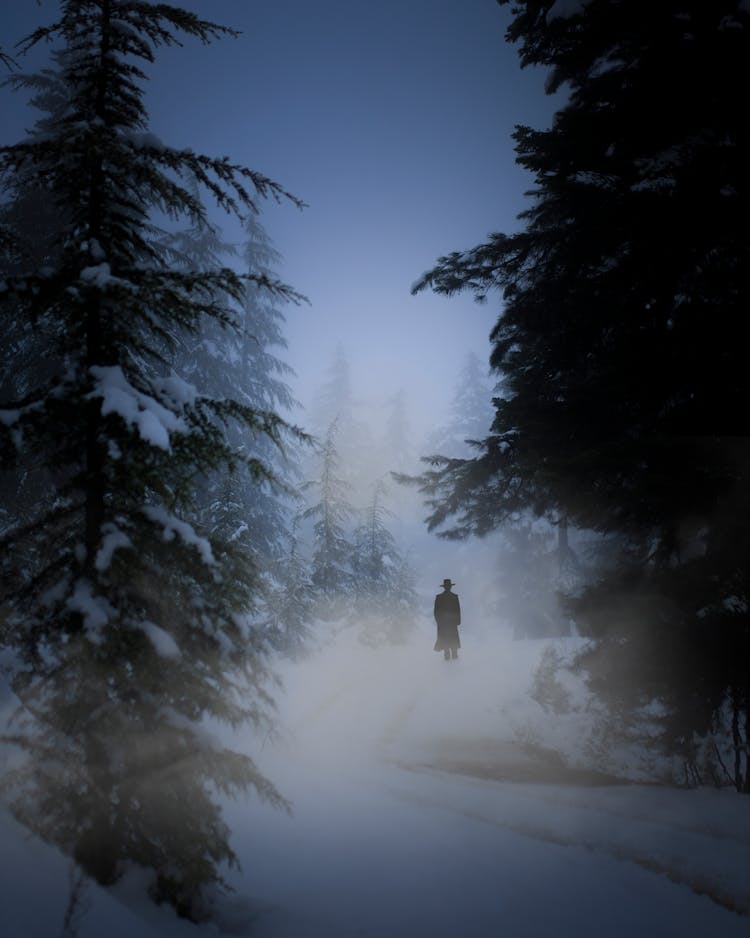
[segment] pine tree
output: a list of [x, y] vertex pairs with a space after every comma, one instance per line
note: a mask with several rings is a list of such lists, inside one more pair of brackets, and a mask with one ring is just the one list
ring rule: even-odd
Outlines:
[[373, 646], [384, 641], [395, 642], [402, 641], [414, 625], [416, 598], [413, 583], [413, 574], [398, 548], [394, 537], [388, 528], [388, 520], [394, 516], [385, 506], [386, 488], [381, 480], [373, 485], [372, 495], [361, 523], [354, 533], [353, 578], [358, 610], [358, 618], [362, 624], [362, 639]]
[[[280, 259], [255, 214], [245, 217], [243, 227], [246, 238], [241, 251], [241, 269], [246, 278], [240, 303], [234, 304], [237, 329], [228, 331], [222, 322], [206, 316], [199, 331], [183, 336], [177, 351], [178, 371], [193, 383], [210, 390], [214, 398], [234, 398], [259, 414], [289, 413], [296, 403], [284, 379], [292, 375], [292, 369], [277, 357], [274, 349], [287, 346], [282, 329], [285, 320], [280, 308], [282, 296], [268, 296], [263, 282], [277, 279], [269, 266]], [[303, 436], [295, 429], [288, 433], [283, 449], [270, 434], [257, 435], [240, 424], [227, 427], [224, 433], [235, 451], [245, 456], [239, 465], [226, 465], [202, 482], [198, 494], [206, 525], [213, 531], [240, 543], [252, 556], [260, 573], [277, 559], [290, 513], [282, 494], [292, 495], [292, 484], [299, 472], [292, 455]], [[238, 252], [223, 241], [218, 228], [202, 221], [170, 236], [164, 241], [173, 265], [185, 270], [209, 271], [221, 266], [222, 261], [231, 262]], [[225, 297], [228, 307], [233, 305], [232, 297]]]
[[[260, 485], [246, 484], [235, 474], [234, 481], [247, 531], [245, 546], [251, 552], [260, 575], [262, 589], [256, 621], [265, 631], [272, 645], [287, 653], [299, 654], [309, 636], [310, 573], [298, 548], [295, 512], [299, 509], [302, 445], [310, 440], [294, 429], [281, 448], [269, 437], [242, 440], [243, 449], [254, 461], [272, 467], [274, 480]], [[241, 312], [241, 340], [237, 352], [239, 367], [238, 381], [247, 404], [261, 411], [289, 413], [298, 405], [286, 381], [294, 375], [293, 370], [278, 356], [287, 346], [283, 330], [285, 319], [279, 299], [268, 295], [255, 279], [246, 283]], [[243, 270], [253, 277], [275, 279], [273, 268], [282, 259], [257, 217], [250, 214], [244, 222], [244, 241], [241, 253]]]
[[298, 530], [301, 519], [295, 516], [292, 525], [284, 531], [285, 544], [284, 549], [270, 568], [270, 583], [265, 590], [262, 614], [262, 624], [269, 643], [284, 654], [294, 658], [300, 657], [307, 651], [314, 636], [311, 626], [316, 610], [316, 588], [311, 579], [311, 571], [309, 562], [302, 552]]
[[566, 86], [570, 95], [546, 132], [519, 126], [515, 135], [519, 163], [535, 176], [535, 188], [518, 234], [496, 234], [472, 251], [444, 256], [420, 283], [445, 293], [471, 288], [480, 297], [499, 287], [505, 304], [493, 333], [492, 365], [508, 382], [483, 453], [473, 460], [438, 461], [421, 481], [431, 501], [433, 526], [455, 518], [454, 535], [490, 530], [526, 509], [622, 539], [621, 562], [571, 604], [581, 626], [600, 640], [586, 664], [596, 686], [620, 704], [658, 697], [667, 704], [669, 745], [689, 758], [693, 738], [715, 726], [730, 699], [733, 725], [724, 732], [742, 766], [734, 773], [736, 787], [750, 791], [750, 772], [742, 754], [750, 731], [750, 689], [747, 670], [737, 665], [750, 651], [748, 616], [750, 450], [745, 403], [747, 372], [741, 333], [750, 275], [750, 243], [747, 236], [749, 133], [747, 122], [733, 104], [737, 89], [746, 87], [750, 57], [750, 13], [743, 1], [721, 0], [710, 4], [679, 0], [653, 5], [641, 0], [590, 0], [565, 7], [545, 0], [515, 2], [507, 38], [520, 44], [521, 63], [550, 67], [548, 91]]
[[312, 410], [312, 426], [322, 437], [335, 420], [339, 428], [337, 432], [341, 433], [341, 424], [347, 426], [354, 421], [354, 397], [349, 362], [342, 345], [338, 343], [333, 360], [328, 368], [326, 380], [316, 392]]
[[304, 484], [303, 491], [314, 493], [315, 502], [304, 511], [302, 517], [313, 521], [313, 550], [311, 579], [318, 596], [321, 615], [326, 618], [338, 618], [343, 612], [347, 598], [352, 592], [351, 558], [352, 548], [348, 535], [347, 526], [353, 514], [353, 508], [348, 499], [349, 486], [339, 475], [339, 463], [337, 447], [338, 424], [335, 419], [329, 426], [324, 442], [319, 448], [319, 464], [317, 477]]
[[60, 41], [55, 57], [65, 108], [48, 114], [24, 142], [0, 148], [0, 179], [12, 194], [44, 191], [56, 221], [48, 262], [16, 255], [0, 286], [3, 332], [19, 328], [18, 355], [28, 338], [40, 361], [15, 379], [4, 374], [0, 419], [0, 453], [9, 472], [38, 464], [46, 480], [36, 504], [12, 515], [0, 542], [4, 608], [2, 644], [15, 655], [11, 685], [20, 702], [21, 723], [15, 739], [28, 756], [12, 780], [15, 812], [29, 827], [70, 854], [97, 882], [112, 883], [130, 863], [152, 871], [151, 895], [193, 918], [202, 916], [208, 888], [222, 882], [221, 865], [235, 860], [214, 794], [252, 787], [278, 804], [281, 798], [248, 758], [209, 740], [202, 723], [206, 718], [230, 724], [267, 719], [266, 669], [257, 635], [247, 626], [256, 593], [251, 558], [237, 545], [200, 527], [191, 495], [198, 480], [241, 460], [224, 435], [231, 426], [278, 441], [285, 425], [279, 416], [241, 401], [213, 396], [174, 371], [175, 352], [208, 319], [239, 328], [230, 300], [239, 305], [249, 280], [281, 298], [295, 294], [266, 275], [240, 277], [229, 269], [175, 270], [167, 265], [151, 215], [156, 211], [204, 224], [205, 213], [191, 186], [195, 179], [221, 207], [235, 213], [254, 210], [256, 198], [287, 198], [278, 183], [229, 161], [171, 148], [149, 133], [142, 98], [143, 67], [160, 47], [177, 44], [181, 35], [208, 42], [232, 32], [177, 7], [126, 0], [64, 0], [59, 20], [29, 36], [25, 49], [47, 40]]
[[459, 374], [444, 423], [431, 433], [427, 441], [428, 452], [452, 458], [463, 458], [473, 454], [470, 441], [482, 441], [488, 436], [494, 416], [492, 404], [492, 388], [488, 378], [488, 366], [483, 367], [478, 356], [471, 351], [467, 356]]
[[311, 427], [314, 433], [322, 439], [326, 436], [329, 426], [336, 421], [336, 446], [340, 474], [355, 495], [365, 491], [372, 480], [371, 468], [372, 444], [368, 426], [360, 417], [360, 402], [356, 399], [351, 377], [351, 368], [343, 346], [339, 343], [331, 364], [327, 370], [326, 379], [316, 393], [311, 410]]

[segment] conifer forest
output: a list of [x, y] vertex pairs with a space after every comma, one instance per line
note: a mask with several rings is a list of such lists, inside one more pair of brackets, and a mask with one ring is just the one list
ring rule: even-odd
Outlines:
[[[750, 440], [746, 324], [750, 294], [750, 126], [743, 101], [750, 84], [749, 0], [386, 0], [385, 4], [178, 0], [10, 0], [0, 22], [0, 302], [0, 813], [0, 930], [10, 938], [227, 934], [260, 938], [602, 935], [741, 935], [750, 914], [750, 615]], [[435, 639], [441, 589], [461, 596], [460, 650], [455, 662]], [[608, 912], [622, 888], [634, 898], [614, 926]], [[543, 867], [558, 899], [534, 903]], [[578, 903], [577, 866], [596, 890]], [[55, 898], [42, 914], [24, 886]]]

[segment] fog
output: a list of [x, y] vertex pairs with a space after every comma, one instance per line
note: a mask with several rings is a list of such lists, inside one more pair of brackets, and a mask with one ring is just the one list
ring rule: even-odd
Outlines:
[[[712, 802], [711, 834], [698, 823], [694, 793], [604, 784], [595, 773], [566, 773], [562, 766], [533, 754], [554, 743], [582, 757], [590, 726], [581, 712], [566, 720], [544, 711], [528, 694], [544, 643], [513, 641], [508, 623], [478, 621], [465, 629], [459, 660], [448, 662], [432, 652], [433, 624], [424, 616], [411, 640], [400, 647], [368, 648], [352, 629], [331, 637], [312, 658], [282, 667], [283, 690], [275, 735], [246, 741], [292, 803], [289, 817], [252, 802], [227, 807], [248, 879], [234, 878], [241, 893], [225, 912], [228, 929], [253, 915], [253, 933], [262, 937], [348, 935], [447, 936], [456, 934], [534, 936], [557, 934], [675, 936], [719, 929], [726, 935], [742, 934], [744, 920], [720, 905], [743, 893], [742, 867], [747, 851], [734, 801]], [[563, 657], [575, 651], [578, 639], [557, 639], [554, 645]], [[585, 690], [574, 683], [568, 686], [578, 706], [586, 704]], [[713, 896], [713, 903], [690, 892], [691, 888]], [[621, 756], [634, 769], [633, 752]], [[241, 895], [250, 884], [251, 901]], [[654, 878], [654, 868], [670, 874]]]
[[[555, 935], [680, 938], [701, 934], [744, 935], [750, 906], [745, 875], [750, 842], [743, 799], [714, 790], [684, 791], [650, 785], [604, 784], [593, 774], [572, 775], [540, 754], [554, 740], [573, 757], [584, 752], [588, 731], [585, 690], [573, 681], [568, 687], [580, 712], [561, 717], [544, 710], [530, 695], [534, 670], [547, 643], [513, 641], [508, 622], [467, 624], [459, 660], [448, 662], [432, 652], [433, 625], [424, 615], [409, 641], [399, 646], [367, 647], [353, 628], [319, 637], [319, 650], [302, 660], [279, 662], [278, 709], [273, 732], [262, 734], [216, 728], [225, 743], [251, 754], [291, 804], [289, 814], [265, 804], [254, 795], [223, 805], [241, 867], [226, 872], [236, 892], [221, 901], [212, 924], [197, 929], [143, 898], [143, 874], [133, 871], [107, 891], [88, 883], [75, 922], [77, 938], [185, 937], [200, 934], [252, 935], [256, 938], [334, 938], [392, 935], [396, 938], [448, 938], [458, 933], [487, 938], [502, 933], [521, 938]], [[2, 812], [0, 847], [4, 924], [10, 936], [57, 934], [68, 899], [68, 864], [60, 854], [27, 835]], [[577, 639], [558, 639], [552, 644], [563, 657], [575, 651]], [[621, 753], [624, 765], [636, 765], [632, 753]]]
[[[569, 665], [585, 645], [554, 599], [563, 576], [554, 526], [530, 517], [513, 544], [499, 530], [483, 540], [443, 541], [425, 528], [426, 509], [416, 489], [395, 483], [391, 473], [417, 474], [421, 458], [454, 444], [452, 455], [470, 455], [454, 413], [455, 394], [467, 361], [476, 355], [488, 405], [497, 375], [488, 374], [489, 334], [503, 309], [498, 294], [477, 305], [468, 294], [448, 298], [410, 288], [442, 255], [471, 248], [492, 232], [517, 230], [532, 180], [516, 165], [512, 133], [517, 124], [545, 128], [560, 100], [544, 96], [542, 73], [518, 67], [517, 51], [503, 40], [510, 13], [492, 0], [383, 0], [379, 4], [294, 0], [182, 0], [178, 5], [237, 29], [241, 35], [204, 47], [158, 49], [147, 83], [149, 130], [168, 145], [220, 156], [266, 174], [307, 204], [300, 209], [283, 199], [258, 204], [260, 222], [280, 255], [273, 272], [307, 299], [283, 306], [285, 347], [268, 349], [293, 370], [286, 380], [297, 403], [283, 415], [314, 437], [311, 446], [292, 446], [292, 487], [319, 479], [321, 445], [335, 420], [341, 479], [351, 508], [347, 561], [353, 570], [357, 522], [379, 491], [402, 570], [414, 581], [397, 599], [406, 611], [384, 641], [378, 597], [350, 579], [344, 614], [328, 615], [324, 600], [308, 606], [295, 655], [280, 644], [269, 652], [276, 704], [272, 727], [235, 730], [201, 721], [201, 742], [249, 755], [292, 807], [289, 815], [256, 796], [234, 801], [215, 791], [242, 868], [225, 871], [237, 895], [219, 902], [208, 931], [268, 938], [527, 936], [738, 935], [746, 928], [748, 844], [747, 819], [717, 791], [682, 791], [654, 786], [678, 775], [672, 760], [650, 745], [648, 718], [639, 739], [611, 733], [613, 717]], [[66, 858], [21, 829], [4, 808], [0, 814], [0, 864], [11, 935], [54, 934], [67, 901]], [[145, 900], [143, 878], [131, 872], [108, 891], [89, 883], [77, 938], [186, 935], [195, 929]], [[461, 602], [461, 649], [455, 662], [434, 651], [433, 599], [449, 577]], [[16, 40], [57, 15], [57, 3], [6, 3], [0, 11], [0, 49], [11, 50]], [[25, 97], [5, 93], [0, 144], [17, 142], [34, 121]], [[310, 502], [285, 503], [306, 563], [313, 553]], [[244, 236], [238, 221], [209, 209], [224, 240], [238, 245]], [[346, 385], [326, 397], [337, 362], [346, 366]], [[42, 44], [20, 66], [31, 71], [46, 64]], [[272, 574], [288, 597], [283, 556]], [[584, 557], [584, 532], [570, 532], [571, 547]], [[480, 436], [490, 428], [487, 412], [469, 434]], [[52, 912], [37, 899], [52, 896]], [[398, 405], [400, 430], [391, 424]]]

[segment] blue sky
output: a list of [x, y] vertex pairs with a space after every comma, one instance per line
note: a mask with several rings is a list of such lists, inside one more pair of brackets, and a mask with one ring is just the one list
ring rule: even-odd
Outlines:
[[[268, 205], [262, 219], [284, 259], [279, 274], [310, 299], [311, 306], [288, 310], [288, 360], [298, 374], [294, 389], [303, 401], [309, 400], [341, 342], [352, 366], [355, 389], [368, 400], [385, 399], [402, 386], [408, 393], [417, 427], [439, 421], [469, 350], [488, 358], [488, 335], [499, 311], [499, 298], [480, 307], [467, 296], [448, 299], [425, 293], [412, 298], [409, 286], [443, 253], [471, 247], [493, 230], [513, 230], [531, 180], [515, 165], [511, 133], [516, 123], [547, 126], [554, 105], [543, 93], [543, 74], [519, 68], [515, 49], [503, 40], [510, 12], [490, 0], [281, 0], [188, 0], [180, 5], [243, 33], [205, 48], [194, 42], [158, 53], [146, 96], [153, 130], [169, 144], [231, 157], [276, 179], [309, 204], [303, 212], [287, 205]], [[34, 25], [52, 20], [59, 10], [56, 0], [4, 0], [0, 13], [0, 44], [7, 50]], [[2, 142], [17, 140], [34, 117], [7, 89], [0, 91], [5, 119]]]

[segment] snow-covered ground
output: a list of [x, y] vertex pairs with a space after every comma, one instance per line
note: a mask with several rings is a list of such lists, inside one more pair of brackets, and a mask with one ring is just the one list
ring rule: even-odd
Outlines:
[[[223, 906], [219, 925], [194, 927], [142, 901], [132, 880], [109, 891], [86, 885], [78, 938], [146, 938], [224, 933], [269, 938], [473, 938], [543, 936], [746, 937], [750, 932], [750, 802], [728, 791], [668, 789], [647, 784], [617, 783], [581, 772], [570, 772], [519, 745], [519, 738], [548, 740], [556, 725], [573, 743], [574, 717], [555, 724], [527, 694], [544, 642], [513, 642], [503, 633], [464, 634], [460, 660], [448, 663], [431, 651], [432, 627], [425, 621], [408, 646], [373, 649], [360, 643], [354, 630], [345, 631], [310, 660], [283, 665], [277, 737], [234, 740], [249, 751], [293, 805], [289, 816], [249, 798], [226, 806], [243, 872], [229, 874], [237, 894]], [[58, 938], [69, 897], [69, 866], [59, 854], [33, 840], [4, 814], [0, 826], [0, 934], [5, 938]], [[564, 655], [567, 640], [556, 642]]]

